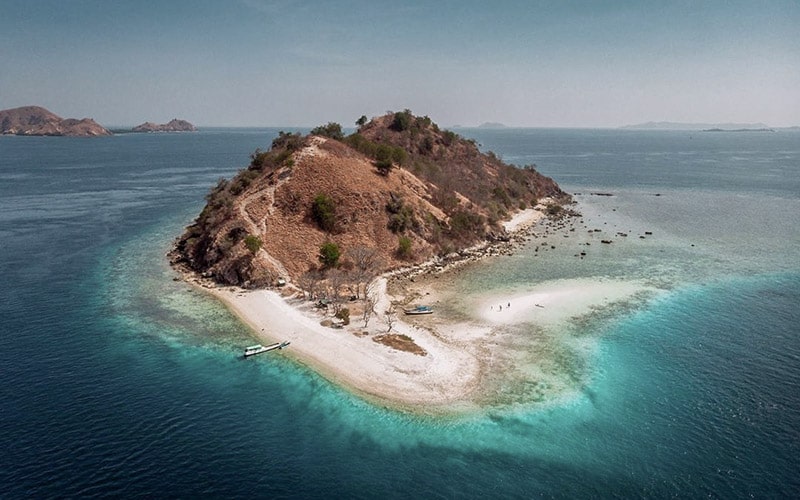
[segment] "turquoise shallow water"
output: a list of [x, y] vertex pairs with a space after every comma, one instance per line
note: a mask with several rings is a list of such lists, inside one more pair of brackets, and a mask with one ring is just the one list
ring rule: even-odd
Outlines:
[[[441, 497], [791, 497], [799, 490], [800, 406], [800, 270], [798, 266], [800, 137], [783, 134], [736, 135], [552, 130], [461, 131], [514, 163], [534, 163], [577, 195], [584, 225], [610, 231], [653, 232], [653, 238], [617, 238], [608, 249], [594, 243], [581, 226], [568, 238], [552, 233], [556, 248], [536, 257], [529, 249], [463, 274], [464, 289], [514, 289], [557, 278], [642, 279], [659, 286], [659, 293], [646, 300], [570, 325], [556, 340], [590, 339], [593, 349], [570, 353], [555, 365], [576, 390], [567, 399], [545, 391], [544, 399], [452, 418], [416, 417], [376, 407], [337, 388], [304, 367], [276, 356], [245, 362], [235, 358], [249, 333], [221, 306], [173, 279], [163, 256], [172, 239], [199, 210], [207, 187], [245, 164], [250, 151], [268, 144], [276, 130], [205, 130], [198, 134], [125, 136], [87, 141], [64, 138], [0, 138], [0, 271], [5, 279], [0, 295], [0, 392], [0, 491], [4, 497], [92, 496]], [[591, 196], [592, 191], [612, 191], [613, 197]], [[588, 249], [584, 260], [574, 257], [578, 248]]]

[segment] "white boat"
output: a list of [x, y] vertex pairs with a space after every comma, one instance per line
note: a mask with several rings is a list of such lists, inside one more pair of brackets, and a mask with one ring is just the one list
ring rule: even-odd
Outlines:
[[289, 340], [284, 342], [280, 342], [271, 344], [266, 346], [259, 344], [251, 346], [245, 348], [244, 354], [244, 358], [270, 351], [276, 349], [282, 349], [290, 344]]

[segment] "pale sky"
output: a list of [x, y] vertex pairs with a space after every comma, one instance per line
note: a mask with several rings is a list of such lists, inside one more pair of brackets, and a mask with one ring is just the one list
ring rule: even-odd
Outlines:
[[800, 0], [589, 1], [554, 0], [550, 1], [460, 1], [140, 0], [0, 0], [0, 110], [37, 103], [64, 117], [92, 117], [106, 126], [134, 125], [146, 121], [165, 122], [177, 116], [201, 126], [313, 126], [334, 120], [350, 127], [360, 115], [374, 116], [408, 108], [445, 126], [472, 126], [489, 121], [514, 126], [551, 127], [611, 127], [648, 121], [703, 122], [762, 122], [774, 127], [800, 125]]

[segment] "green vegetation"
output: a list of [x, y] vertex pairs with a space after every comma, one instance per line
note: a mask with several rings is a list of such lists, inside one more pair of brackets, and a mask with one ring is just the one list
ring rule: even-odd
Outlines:
[[320, 246], [319, 259], [324, 268], [329, 269], [337, 266], [341, 253], [338, 245], [332, 242], [327, 242]]
[[318, 194], [312, 202], [311, 212], [313, 220], [315, 221], [319, 228], [330, 233], [334, 232], [336, 225], [336, 207], [332, 198], [325, 194]]
[[402, 259], [408, 259], [412, 257], [412, 243], [411, 239], [406, 236], [400, 236], [398, 240], [398, 244], [397, 253], [398, 257]]
[[261, 248], [263, 243], [261, 239], [256, 236], [248, 234], [244, 239], [245, 245], [251, 253], [255, 255]]
[[463, 239], [467, 239], [471, 235], [482, 234], [482, 231], [485, 221], [484, 217], [479, 214], [462, 210], [458, 210], [451, 215], [450, 222], [450, 229], [454, 236]]
[[344, 325], [349, 325], [350, 323], [350, 312], [349, 308], [343, 307], [337, 312], [336, 311], [335, 317], [342, 320]]
[[402, 132], [410, 129], [413, 121], [413, 116], [410, 110], [407, 109], [403, 111], [395, 113], [390, 128], [398, 132]]
[[396, 164], [401, 166], [406, 164], [408, 160], [408, 155], [405, 149], [401, 147], [385, 144], [381, 144], [368, 140], [361, 134], [357, 132], [346, 137], [343, 142], [366, 156], [375, 160], [379, 173], [386, 176]]
[[377, 147], [377, 150], [375, 156], [376, 162], [376, 166], [381, 174], [385, 176], [389, 174], [393, 166], [392, 155], [392, 149], [386, 145], [382, 144]]
[[273, 140], [269, 151], [264, 151], [258, 148], [250, 155], [251, 161], [248, 170], [257, 171], [271, 171], [283, 166], [292, 166], [291, 154], [303, 147], [304, 143], [304, 138], [298, 133], [287, 133], [281, 130], [278, 136]]
[[356, 126], [360, 127], [366, 124], [368, 120], [367, 116], [365, 115], [363, 115], [355, 122]]
[[317, 135], [326, 137], [340, 141], [344, 139], [344, 135], [340, 124], [334, 122], [330, 122], [323, 126], [319, 126], [311, 130], [310, 135]]
[[271, 149], [276, 150], [285, 149], [291, 152], [297, 151], [303, 147], [305, 142], [303, 136], [299, 133], [287, 133], [283, 131], [280, 131], [278, 136], [271, 142]]
[[409, 229], [415, 228], [419, 225], [414, 216], [414, 211], [412, 207], [404, 203], [403, 198], [391, 192], [391, 197], [385, 208], [389, 214], [389, 221], [387, 227], [395, 233], [402, 233]]

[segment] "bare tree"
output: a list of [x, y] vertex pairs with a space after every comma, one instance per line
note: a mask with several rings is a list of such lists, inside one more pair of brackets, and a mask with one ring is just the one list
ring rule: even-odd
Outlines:
[[327, 277], [329, 297], [333, 306], [333, 311], [336, 315], [340, 310], [342, 306], [342, 297], [341, 292], [343, 287], [347, 284], [348, 278], [346, 273], [337, 269], [335, 269], [328, 272]]
[[397, 320], [397, 313], [395, 305], [391, 304], [389, 308], [385, 312], [385, 319], [388, 326], [387, 333], [391, 331], [393, 327]]
[[320, 282], [324, 279], [322, 273], [316, 267], [312, 267], [307, 271], [298, 277], [297, 284], [309, 295], [309, 299], [313, 299], [320, 286]]
[[363, 303], [363, 311], [362, 318], [364, 322], [364, 328], [367, 328], [370, 319], [372, 315], [376, 313], [375, 309], [377, 301], [377, 299], [374, 292], [369, 292], [365, 291], [365, 297]]
[[361, 285], [365, 285], [375, 277], [381, 265], [380, 253], [374, 248], [359, 245], [348, 250], [348, 255], [353, 262], [352, 279], [355, 284], [355, 291], [356, 298], [359, 298]]

